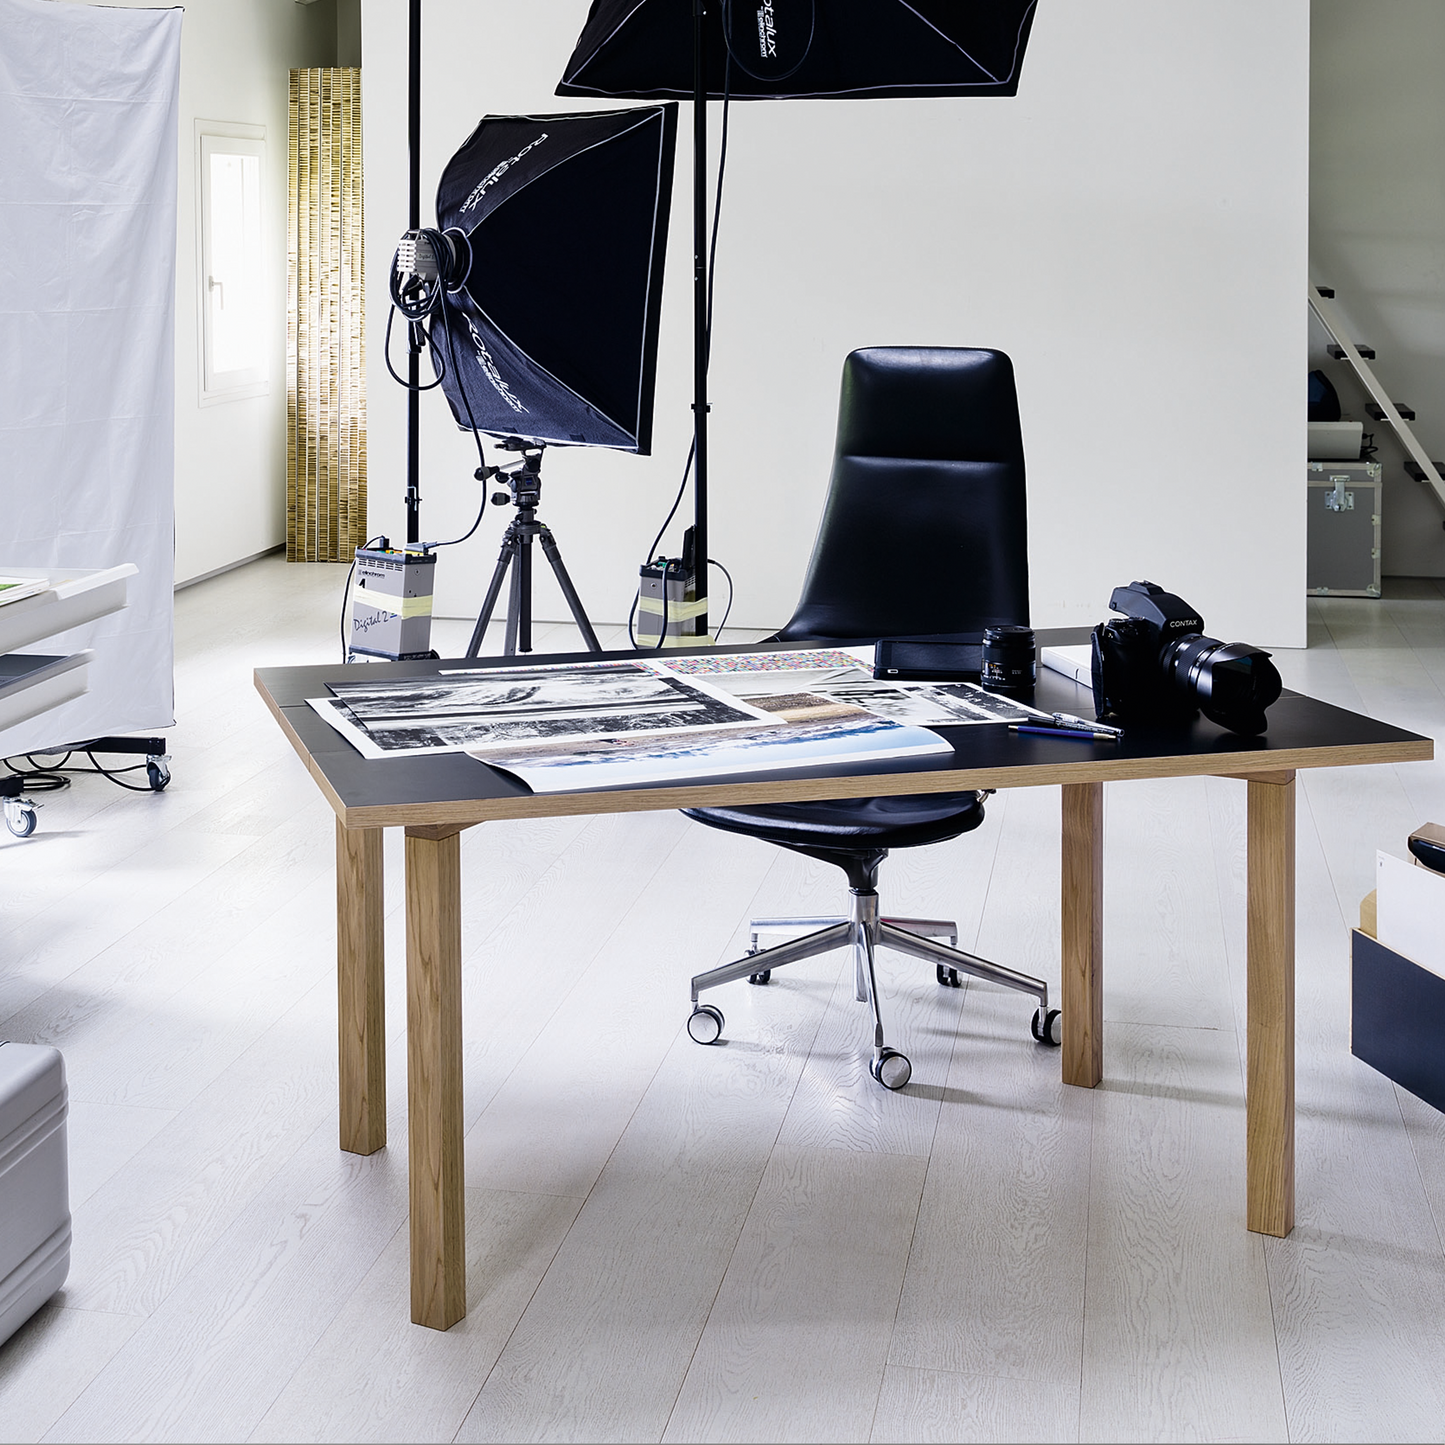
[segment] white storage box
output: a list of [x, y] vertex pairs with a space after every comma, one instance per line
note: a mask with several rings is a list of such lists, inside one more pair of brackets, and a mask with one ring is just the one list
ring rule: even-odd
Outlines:
[[62, 1056], [54, 1048], [0, 1041], [0, 1343], [9, 1337], [62, 1286], [69, 1271], [71, 1234], [66, 1134], [67, 1094]]

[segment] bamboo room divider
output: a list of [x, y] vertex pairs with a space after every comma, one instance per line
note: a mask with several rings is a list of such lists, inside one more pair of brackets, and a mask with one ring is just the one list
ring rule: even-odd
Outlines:
[[289, 561], [346, 561], [366, 539], [366, 439], [363, 215], [360, 70], [349, 67], [291, 70], [288, 147], [288, 348], [287, 557]]

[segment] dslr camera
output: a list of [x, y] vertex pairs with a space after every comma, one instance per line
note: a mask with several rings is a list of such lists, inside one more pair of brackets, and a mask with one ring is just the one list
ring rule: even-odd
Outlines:
[[1198, 712], [1226, 729], [1245, 735], [1258, 735], [1266, 730], [1265, 710], [1279, 697], [1283, 683], [1267, 652], [1242, 643], [1224, 643], [1205, 635], [1202, 617], [1179, 597], [1150, 582], [1140, 581], [1113, 590], [1109, 609], [1124, 616], [1097, 625], [1092, 636], [1092, 676], [1097, 718], [1122, 721], [1183, 722]]

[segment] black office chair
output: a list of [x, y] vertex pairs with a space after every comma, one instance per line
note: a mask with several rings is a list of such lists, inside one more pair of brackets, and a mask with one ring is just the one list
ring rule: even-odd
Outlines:
[[[828, 497], [800, 601], [777, 640], [850, 645], [891, 637], [970, 634], [994, 624], [1028, 623], [1027, 540], [1024, 457], [1012, 366], [1006, 354], [982, 349], [888, 347], [854, 351], [844, 363], [835, 456]], [[1046, 983], [958, 950], [955, 922], [879, 916], [877, 871], [890, 850], [949, 840], [977, 828], [984, 816], [983, 793], [963, 792], [685, 810], [688, 816], [711, 827], [758, 838], [841, 867], [847, 878], [852, 903], [848, 917], [752, 920], [750, 951], [743, 959], [693, 977], [689, 1034], [699, 1043], [716, 1043], [725, 1025], [721, 1010], [698, 1001], [700, 991], [745, 977], [767, 984], [773, 969], [849, 944], [854, 949], [855, 997], [871, 1004], [874, 1024], [872, 1076], [886, 1088], [901, 1089], [912, 1074], [908, 1058], [885, 1044], [873, 955], [879, 944], [934, 964], [939, 984], [957, 987], [961, 972], [1032, 994], [1040, 1000], [1031, 1028], [1039, 1043], [1058, 1045], [1059, 1012], [1050, 1009]], [[813, 932], [759, 952], [758, 935], [802, 927]]]

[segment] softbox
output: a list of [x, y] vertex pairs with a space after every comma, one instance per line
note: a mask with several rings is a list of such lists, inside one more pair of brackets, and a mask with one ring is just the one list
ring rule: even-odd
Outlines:
[[[727, 88], [734, 99], [1015, 95], [1036, 0], [724, 0], [708, 7], [704, 48], [706, 93], [715, 99], [723, 96], [727, 56], [734, 62]], [[693, 7], [677, 0], [595, 0], [557, 94], [645, 98], [691, 98], [694, 94]]]
[[460, 426], [552, 444], [600, 446], [646, 454], [650, 449], [658, 328], [677, 123], [675, 105], [603, 113], [485, 118], [444, 169], [437, 194], [438, 223], [458, 247], [457, 273], [448, 279], [447, 303], [432, 315], [432, 343], [446, 368], [442, 386]]

